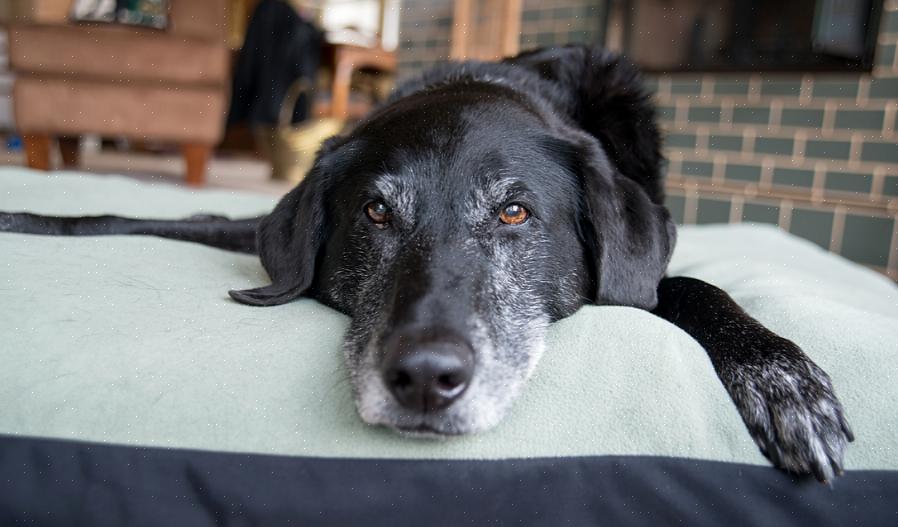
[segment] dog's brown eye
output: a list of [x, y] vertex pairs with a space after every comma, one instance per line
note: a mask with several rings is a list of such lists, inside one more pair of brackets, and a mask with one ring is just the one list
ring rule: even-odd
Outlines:
[[384, 228], [389, 222], [392, 216], [390, 208], [385, 203], [378, 201], [372, 201], [366, 205], [366, 213], [370, 220], [379, 227]]
[[522, 224], [528, 220], [530, 213], [526, 208], [521, 205], [516, 203], [512, 203], [503, 208], [499, 215], [500, 221], [509, 225], [518, 225]]

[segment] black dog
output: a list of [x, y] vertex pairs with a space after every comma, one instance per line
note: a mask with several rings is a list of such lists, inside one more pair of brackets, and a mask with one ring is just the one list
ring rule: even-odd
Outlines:
[[273, 283], [257, 289], [230, 292], [234, 300], [251, 305], [277, 305], [307, 294], [353, 318], [343, 346], [361, 419], [407, 432], [443, 435], [472, 433], [493, 426], [501, 419], [540, 358], [547, 325], [590, 303], [631, 306], [648, 310], [684, 329], [704, 347], [755, 441], [777, 467], [827, 480], [842, 470], [844, 449], [853, 438], [828, 376], [793, 343], [772, 333], [741, 310], [725, 292], [696, 279], [663, 277], [675, 242], [675, 228], [663, 204], [660, 141], [652, 107], [633, 67], [609, 53], [578, 47], [530, 52], [501, 63], [468, 63], [443, 66], [399, 87], [391, 99], [348, 135], [327, 140], [308, 176], [265, 218], [238, 221], [202, 216], [184, 221], [147, 221], [112, 217], [51, 218], [25, 214], [0, 214], [0, 230], [46, 234], [152, 234], [258, 254]]

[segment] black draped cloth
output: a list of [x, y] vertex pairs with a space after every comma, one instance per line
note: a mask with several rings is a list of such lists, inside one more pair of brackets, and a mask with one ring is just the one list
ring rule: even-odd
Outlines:
[[[228, 120], [229, 124], [245, 122], [251, 125], [275, 126], [285, 96], [290, 86], [299, 78], [314, 79], [320, 60], [323, 35], [314, 25], [301, 17], [290, 4], [281, 0], [262, 0], [254, 12], [249, 23], [245, 41], [239, 55], [234, 75], [231, 103]], [[306, 118], [308, 111], [308, 99], [303, 95], [294, 108], [292, 122], [298, 122]]]

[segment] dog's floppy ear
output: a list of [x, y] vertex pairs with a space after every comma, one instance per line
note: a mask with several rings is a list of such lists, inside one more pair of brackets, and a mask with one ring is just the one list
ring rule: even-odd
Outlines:
[[324, 202], [328, 178], [320, 163], [316, 165], [296, 188], [283, 197], [274, 210], [260, 222], [257, 234], [257, 245], [262, 264], [272, 280], [272, 285], [253, 289], [229, 291], [230, 297], [241, 303], [259, 306], [279, 305], [294, 300], [306, 291], [313, 284], [317, 256], [326, 236], [325, 230], [326, 212]]
[[630, 306], [650, 310], [657, 306], [657, 286], [664, 275], [676, 241], [676, 229], [665, 206], [653, 202], [642, 187], [616, 170], [601, 154], [599, 144], [594, 143], [581, 154], [579, 175], [583, 192], [582, 205], [583, 211], [581, 227], [585, 245], [592, 258], [596, 283], [595, 302], [601, 304]]
[[567, 138], [576, 146], [576, 162], [583, 192], [583, 209], [582, 236], [595, 264], [596, 303], [622, 305], [651, 309], [657, 305], [656, 288], [665, 271], [675, 243], [675, 227], [663, 203], [661, 142], [650, 97], [643, 87], [638, 69], [621, 57], [602, 49], [575, 45], [527, 52], [506, 61], [536, 72], [546, 83], [542, 93], [573, 120], [581, 131], [569, 132], [576, 137]]
[[575, 121], [580, 128], [599, 140], [608, 156], [623, 176], [637, 182], [655, 204], [663, 201], [661, 138], [655, 119], [655, 110], [649, 93], [645, 90], [639, 69], [624, 58], [603, 49], [578, 45], [544, 49], [523, 53], [506, 61], [534, 72], [550, 83], [544, 94]]

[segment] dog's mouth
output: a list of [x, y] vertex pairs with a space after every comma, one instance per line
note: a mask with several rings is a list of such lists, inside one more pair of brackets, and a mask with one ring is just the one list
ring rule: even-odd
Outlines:
[[508, 405], [514, 398], [514, 389], [502, 406], [496, 405], [495, 400], [482, 392], [483, 386], [472, 386], [473, 390], [468, 390], [461, 399], [443, 409], [428, 411], [416, 411], [402, 406], [388, 391], [382, 382], [373, 382], [362, 387], [369, 389], [363, 391], [357, 401], [357, 408], [363, 421], [370, 425], [385, 427], [404, 437], [419, 439], [446, 439], [468, 435], [489, 429], [497, 424]]
[[425, 423], [408, 426], [392, 426], [390, 427], [402, 435], [410, 438], [419, 439], [441, 439], [449, 437], [464, 435], [459, 431], [442, 429]]
[[466, 420], [459, 418], [452, 407], [441, 411], [418, 413], [402, 409], [395, 413], [389, 412], [382, 416], [383, 418], [373, 422], [365, 419], [369, 424], [384, 427], [404, 437], [415, 439], [444, 439], [466, 435], [474, 431]]

